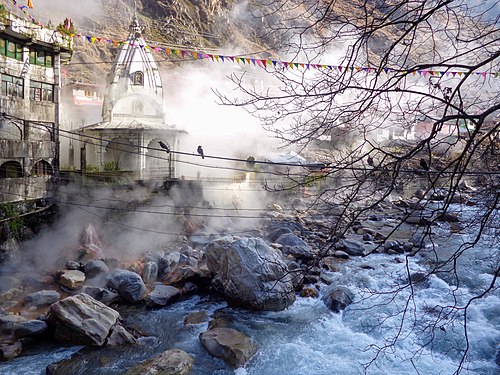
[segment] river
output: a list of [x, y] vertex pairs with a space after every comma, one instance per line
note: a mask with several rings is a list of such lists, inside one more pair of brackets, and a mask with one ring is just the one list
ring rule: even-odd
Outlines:
[[[320, 299], [298, 297], [293, 305], [281, 312], [252, 312], [228, 307], [224, 301], [211, 296], [195, 296], [165, 308], [123, 307], [119, 310], [127, 324], [136, 327], [145, 335], [139, 346], [116, 349], [83, 349], [73, 361], [67, 374], [103, 375], [122, 374], [133, 365], [167, 349], [180, 348], [196, 357], [192, 375], [211, 374], [227, 375], [316, 374], [399, 374], [454, 374], [461, 366], [463, 350], [466, 346], [464, 331], [464, 305], [472, 298], [481, 294], [492, 282], [494, 269], [500, 264], [500, 247], [498, 243], [498, 227], [490, 230], [479, 243], [463, 252], [456, 265], [457, 273], [445, 272], [432, 274], [419, 283], [414, 284], [413, 292], [407, 287], [408, 273], [425, 273], [436, 261], [433, 256], [438, 253], [440, 260], [448, 258], [466, 240], [472, 238], [477, 229], [472, 219], [474, 215], [473, 209], [467, 209], [461, 215], [469, 224], [465, 234], [452, 234], [446, 224], [433, 228], [437, 241], [434, 245], [412, 257], [400, 255], [374, 254], [364, 257], [352, 257], [349, 261], [338, 264], [337, 272], [330, 272], [324, 275], [334, 283], [349, 287], [356, 294], [355, 302], [341, 313], [334, 313], [327, 309]], [[471, 303], [467, 311], [467, 333], [469, 349], [460, 374], [497, 375], [500, 367], [494, 362], [500, 350], [500, 292], [497, 281], [496, 289]], [[233, 327], [252, 337], [261, 349], [244, 367], [235, 370], [209, 355], [200, 344], [198, 335], [207, 329], [208, 323], [186, 326], [183, 321], [186, 315], [197, 310], [226, 317]], [[21, 357], [0, 365], [0, 375], [44, 374], [46, 365], [69, 357], [82, 347], [41, 343], [27, 347]]]

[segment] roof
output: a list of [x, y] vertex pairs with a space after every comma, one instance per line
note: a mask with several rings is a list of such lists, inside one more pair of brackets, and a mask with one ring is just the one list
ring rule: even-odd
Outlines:
[[111, 121], [94, 124], [83, 127], [78, 129], [80, 131], [104, 130], [117, 131], [123, 130], [164, 131], [174, 131], [178, 132], [187, 133], [183, 130], [178, 129], [173, 125], [167, 124], [160, 120], [153, 119], [149, 120], [140, 118], [133, 118], [125, 117], [123, 118], [115, 118]]
[[284, 154], [278, 154], [266, 155], [264, 156], [265, 160], [270, 162], [277, 163], [299, 164], [303, 164], [306, 163], [306, 159], [302, 157], [296, 153], [292, 151], [290, 153]]

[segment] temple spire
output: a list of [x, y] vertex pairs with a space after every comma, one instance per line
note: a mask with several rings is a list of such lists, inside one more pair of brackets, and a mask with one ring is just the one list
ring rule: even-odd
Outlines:
[[139, 20], [135, 11], [134, 10], [134, 15], [131, 23], [129, 27], [130, 33], [130, 35], [134, 37], [135, 38], [140, 38], [142, 35], [142, 28], [139, 22]]

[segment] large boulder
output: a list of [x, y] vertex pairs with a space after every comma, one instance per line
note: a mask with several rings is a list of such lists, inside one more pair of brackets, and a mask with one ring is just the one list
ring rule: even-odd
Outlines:
[[108, 286], [112, 288], [117, 291], [120, 296], [126, 301], [132, 303], [137, 303], [143, 300], [147, 293], [147, 289], [141, 277], [136, 273], [131, 271], [120, 269], [116, 269], [109, 275], [108, 280]]
[[285, 233], [278, 237], [275, 242], [283, 246], [282, 250], [285, 255], [291, 255], [297, 258], [309, 259], [313, 259], [314, 255], [310, 246], [303, 240], [293, 233]]
[[369, 250], [365, 248], [364, 244], [361, 242], [357, 240], [353, 239], [342, 239], [335, 245], [336, 249], [338, 249], [342, 250], [348, 254], [348, 255], [357, 256], [364, 256], [368, 254]]
[[159, 355], [152, 358], [127, 371], [124, 375], [185, 375], [189, 374], [194, 363], [194, 358], [182, 350], [176, 349], [172, 349], [164, 352]]
[[322, 300], [329, 309], [337, 313], [344, 309], [354, 301], [354, 296], [352, 292], [346, 287], [342, 286], [330, 286], [325, 290], [323, 295]]
[[108, 336], [110, 335], [117, 324], [120, 317], [119, 313], [84, 293], [82, 293], [69, 297], [51, 305], [47, 318], [49, 325], [55, 328], [54, 335], [56, 339], [69, 342], [100, 346], [104, 345]]
[[215, 275], [212, 284], [215, 289], [224, 295], [228, 301], [234, 304], [258, 310], [272, 310], [277, 311], [285, 309], [295, 301], [294, 286], [292, 282], [293, 277], [288, 270], [281, 256], [270, 247], [260, 238], [243, 238], [235, 240], [228, 238], [211, 242], [206, 248], [207, 263], [208, 269]]
[[199, 338], [204, 348], [212, 355], [223, 360], [232, 366], [239, 367], [245, 364], [258, 350], [254, 342], [247, 336], [241, 332], [230, 328], [214, 328], [199, 335]]

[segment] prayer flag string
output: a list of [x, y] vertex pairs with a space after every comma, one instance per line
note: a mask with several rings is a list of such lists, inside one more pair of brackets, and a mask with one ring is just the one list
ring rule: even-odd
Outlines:
[[[230, 55], [214, 54], [191, 50], [168, 48], [145, 44], [137, 44], [133, 43], [132, 45], [137, 47], [154, 51], [156, 53], [162, 53], [168, 56], [184, 59], [207, 60], [223, 63], [228, 62], [246, 65], [257, 66], [264, 69], [288, 69], [307, 70], [311, 69], [337, 71], [340, 73], [355, 72], [362, 72], [379, 75], [383, 73], [387, 75], [394, 74], [409, 75], [445, 77], [466, 77], [470, 75], [482, 76], [484, 78], [490, 76], [496, 78], [500, 76], [500, 71], [489, 71], [475, 72], [467, 71], [443, 70], [438, 68], [430, 69], [412, 69], [414, 70], [373, 67], [332, 65], [265, 59], [261, 59], [253, 57], [246, 57]], [[112, 46], [122, 46], [129, 41], [120, 41], [99, 37], [70, 33], [69, 36], [83, 39], [93, 44], [108, 44]], [[47, 28], [31, 16], [25, 9], [29, 7], [32, 8], [33, 6], [30, 0], [28, 2], [28, 6], [20, 6], [16, 0], [11, 0], [13, 4], [19, 8], [32, 22], [43, 28]], [[71, 21], [68, 18], [68, 23], [65, 27], [69, 30]]]

